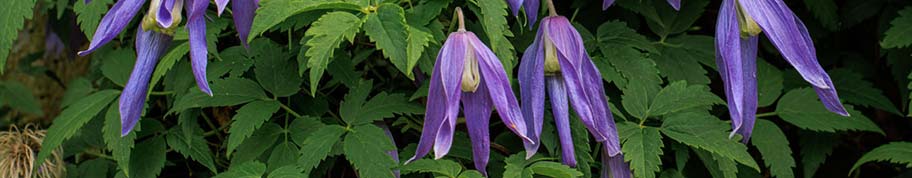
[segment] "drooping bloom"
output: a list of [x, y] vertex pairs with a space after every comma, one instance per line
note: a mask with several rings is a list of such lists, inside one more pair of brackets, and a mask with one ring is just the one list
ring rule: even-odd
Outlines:
[[[666, 0], [668, 4], [672, 6], [675, 10], [680, 10], [680, 8], [681, 0]], [[602, 9], [605, 10], [612, 6], [615, 1], [616, 0], [603, 0], [603, 2]]]
[[716, 59], [719, 71], [723, 79], [726, 96], [733, 129], [731, 136], [737, 133], [744, 137], [743, 142], [748, 142], [754, 125], [757, 103], [756, 58], [759, 32], [764, 32], [768, 38], [790, 64], [795, 67], [801, 76], [813, 86], [824, 105], [831, 112], [845, 116], [849, 115], [841, 103], [831, 80], [816, 59], [816, 51], [805, 26], [801, 21], [786, 5], [782, 0], [724, 0], [720, 10], [716, 28]]
[[514, 16], [519, 16], [519, 14], [520, 8], [524, 8], [526, 16], [530, 25], [535, 23], [537, 22], [538, 12], [539, 7], [541, 2], [538, 0], [507, 0], [508, 4], [513, 12]]
[[496, 108], [501, 119], [508, 128], [526, 141], [530, 141], [526, 136], [526, 125], [524, 121], [514, 94], [501, 62], [489, 48], [479, 40], [475, 34], [465, 30], [461, 10], [457, 8], [459, 23], [459, 30], [450, 34], [439, 52], [430, 81], [425, 119], [421, 137], [415, 154], [407, 163], [423, 157], [433, 148], [437, 160], [447, 154], [451, 146], [461, 102], [464, 113], [469, 134], [472, 145], [475, 168], [486, 175], [485, 168], [489, 158], [490, 147], [489, 132], [488, 126], [492, 108]]
[[[589, 57], [580, 35], [565, 17], [556, 15], [549, 0], [548, 5], [551, 16], [543, 18], [533, 44], [525, 50], [520, 64], [519, 79], [522, 103], [522, 112], [526, 120], [528, 131], [527, 135], [533, 142], [524, 144], [528, 158], [536, 153], [540, 145], [539, 140], [544, 116], [545, 90], [549, 96], [562, 151], [562, 162], [569, 166], [576, 166], [574, 148], [570, 132], [568, 101], [587, 129], [595, 138], [599, 142], [603, 142], [606, 156], [611, 157], [617, 157], [621, 156], [620, 145], [615, 124], [608, 105], [600, 73]], [[626, 164], [621, 157], [621, 162], [613, 164]], [[621, 172], [629, 173], [629, 169]], [[607, 162], [602, 164], [612, 164]]]
[[133, 129], [141, 114], [145, 101], [148, 88], [148, 84], [158, 60], [164, 53], [172, 40], [171, 36], [152, 30], [144, 30], [141, 26], [137, 31], [135, 43], [137, 57], [136, 62], [126, 85], [119, 99], [119, 111], [121, 114], [121, 132], [122, 136], [127, 135]]
[[[192, 68], [196, 82], [201, 91], [207, 94], [212, 95], [206, 76], [206, 69], [208, 61], [207, 46], [205, 34], [206, 30], [205, 14], [209, 1], [205, 0], [152, 0], [147, 14], [143, 21], [137, 37], [137, 54], [143, 53], [140, 49], [140, 39], [147, 40], [142, 42], [148, 48], [158, 48], [150, 43], [154, 41], [169, 41], [177, 26], [181, 21], [181, 15], [182, 7], [185, 8], [188, 19], [186, 26], [189, 33], [190, 53]], [[147, 89], [137, 89], [148, 86], [148, 78], [161, 54], [146, 53], [147, 56], [137, 56], [137, 64], [121, 97], [121, 106], [122, 134], [126, 134], [131, 130], [138, 119], [142, 110]], [[119, 0], [104, 16], [92, 38], [89, 48], [77, 54], [83, 56], [89, 54], [115, 38], [133, 18], [146, 0]], [[232, 3], [234, 21], [240, 37], [246, 48], [246, 41], [257, 5], [257, 0], [236, 0]], [[218, 0], [219, 14], [220, 14], [228, 0]], [[149, 35], [143, 31], [151, 31], [147, 33], [157, 33], [147, 38], [141, 38], [139, 34]], [[140, 63], [150, 62], [146, 68], [140, 68]], [[167, 48], [168, 43], [154, 44], [155, 45], [163, 45], [162, 50]], [[130, 93], [143, 96], [127, 96]], [[152, 57], [156, 59], [148, 59]]]

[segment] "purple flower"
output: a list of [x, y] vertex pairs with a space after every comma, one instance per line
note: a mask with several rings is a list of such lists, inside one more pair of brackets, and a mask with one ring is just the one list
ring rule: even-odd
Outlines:
[[[680, 10], [680, 8], [681, 0], [666, 0], [668, 4], [672, 6], [675, 10]], [[615, 0], [603, 0], [603, 2], [602, 9], [605, 10], [612, 6]]]
[[568, 102], [572, 106], [583, 123], [598, 142], [603, 142], [608, 156], [615, 156], [620, 154], [620, 146], [613, 118], [609, 109], [600, 73], [596, 68], [585, 49], [581, 36], [565, 17], [555, 15], [549, 1], [549, 6], [552, 15], [543, 19], [533, 44], [524, 52], [519, 70], [519, 80], [521, 96], [523, 103], [522, 111], [529, 129], [528, 137], [537, 142], [525, 144], [527, 158], [535, 154], [540, 145], [537, 141], [540, 137], [544, 114], [545, 89], [549, 95], [562, 150], [562, 163], [571, 166], [576, 166], [575, 154], [570, 131]]
[[120, 97], [119, 110], [121, 114], [122, 131], [121, 132], [122, 136], [127, 135], [133, 128], [141, 115], [145, 100], [150, 78], [157, 62], [165, 51], [172, 40], [171, 36], [151, 30], [145, 30], [142, 28], [137, 28], [135, 43], [137, 58], [134, 68], [124, 89]]
[[624, 162], [624, 158], [623, 154], [618, 154], [614, 156], [610, 156], [607, 152], [607, 147], [602, 151], [601, 157], [602, 165], [601, 174], [600, 178], [630, 178], [632, 177], [629, 166], [628, 164]]
[[801, 76], [812, 85], [826, 108], [832, 112], [845, 116], [849, 115], [840, 102], [838, 96], [830, 78], [817, 61], [815, 49], [805, 26], [797, 17], [781, 0], [756, 0], [746, 1], [724, 0], [718, 17], [716, 31], [716, 61], [725, 86], [725, 91], [732, 121], [733, 131], [730, 136], [736, 133], [741, 134], [745, 143], [749, 141], [754, 124], [757, 104], [756, 58], [759, 33], [765, 31], [767, 37], [791, 65], [795, 67]]
[[415, 154], [407, 163], [423, 157], [433, 148], [437, 160], [447, 154], [451, 146], [461, 101], [464, 112], [469, 135], [472, 142], [473, 156], [476, 169], [486, 175], [485, 167], [489, 158], [490, 146], [488, 126], [492, 108], [496, 108], [501, 119], [508, 128], [528, 142], [530, 140], [526, 135], [526, 127], [505, 71], [499, 60], [489, 48], [477, 38], [475, 34], [465, 30], [461, 10], [457, 8], [459, 23], [459, 31], [450, 34], [440, 51], [436, 60], [430, 83], [427, 101], [428, 102], [422, 134]]
[[507, 0], [508, 4], [513, 12], [514, 16], [519, 16], [519, 11], [521, 7], [520, 6], [525, 9], [525, 13], [529, 24], [533, 24], [537, 22], [538, 12], [539, 7], [541, 2], [537, 0]]

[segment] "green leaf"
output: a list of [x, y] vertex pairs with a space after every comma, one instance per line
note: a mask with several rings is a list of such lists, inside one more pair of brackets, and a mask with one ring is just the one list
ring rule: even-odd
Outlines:
[[392, 117], [396, 114], [420, 114], [423, 110], [421, 106], [409, 102], [407, 97], [403, 94], [389, 94], [382, 92], [376, 95], [367, 102], [367, 97], [372, 87], [372, 82], [368, 81], [361, 81], [357, 87], [350, 90], [340, 105], [340, 109], [339, 113], [343, 120], [352, 125], [359, 125], [369, 123], [374, 121]]
[[372, 178], [381, 177], [394, 177], [392, 168], [396, 166], [396, 162], [385, 152], [395, 150], [395, 147], [386, 136], [383, 130], [373, 125], [368, 124], [354, 127], [350, 134], [346, 135], [343, 148], [345, 156], [362, 177]]
[[126, 48], [122, 48], [110, 50], [112, 48], [107, 48], [107, 50], [102, 50], [97, 52], [97, 54], [93, 56], [93, 60], [97, 60], [102, 61], [101, 68], [102, 74], [113, 82], [119, 86], [125, 86], [129, 77], [134, 66], [136, 57], [135, 53], [133, 49]]
[[582, 120], [577, 118], [576, 116], [572, 116], [570, 120], [571, 136], [573, 140], [574, 146], [574, 150], [576, 157], [578, 169], [585, 175], [582, 177], [592, 177], [591, 168], [590, 164], [596, 162], [592, 155], [593, 150], [590, 144], [589, 133], [582, 122]]
[[333, 146], [340, 141], [343, 135], [346, 131], [346, 128], [336, 125], [327, 125], [329, 126], [322, 127], [308, 136], [301, 145], [298, 162], [298, 165], [305, 169], [303, 172], [308, 173], [314, 168], [319, 165], [320, 162], [328, 156]]
[[39, 116], [45, 115], [39, 102], [35, 97], [32, 92], [32, 90], [21, 83], [15, 80], [9, 80], [0, 82], [0, 99], [4, 100], [3, 103], [8, 103], [10, 107], [14, 109]]
[[93, 85], [90, 81], [85, 78], [76, 78], [70, 81], [66, 86], [66, 90], [60, 103], [60, 108], [65, 108], [69, 106], [79, 100], [86, 97], [94, 90]]
[[611, 56], [604, 52], [606, 50], [606, 46], [611, 47], [623, 47], [634, 48], [655, 53], [657, 50], [651, 41], [647, 40], [645, 36], [638, 34], [635, 30], [628, 27], [626, 22], [614, 20], [610, 20], [600, 25], [597, 30], [597, 40], [600, 44], [600, 48], [605, 56]]
[[[649, 28], [655, 33], [660, 36], [667, 36], [671, 34], [681, 33], [691, 28], [692, 24], [702, 15], [705, 8], [709, 3], [709, 1], [703, 0], [680, 1], [681, 7], [679, 11], [672, 8], [666, 1], [660, 0], [646, 0], [642, 1], [621, 1], [619, 4], [623, 7], [643, 15], [648, 21], [646, 21]], [[640, 2], [634, 5], [632, 2]]]
[[658, 129], [651, 127], [640, 127], [633, 123], [629, 122], [624, 122], [618, 125], [618, 132], [623, 144], [622, 145], [622, 151], [625, 155], [625, 161], [629, 163], [635, 177], [642, 178], [655, 178], [656, 172], [660, 172], [662, 163], [661, 156], [664, 154], [662, 149], [664, 146], [662, 141], [662, 137]]
[[707, 151], [695, 149], [695, 152], [702, 161], [711, 174], [715, 178], [737, 178], [738, 170], [737, 165], [734, 160], [720, 156], [721, 155], [711, 153]]
[[492, 0], [472, 0], [472, 2], [480, 8], [476, 12], [474, 8], [471, 8], [480, 19], [480, 21], [488, 40], [488, 45], [498, 58], [507, 72], [509, 78], [512, 76], [513, 67], [516, 62], [515, 59], [515, 48], [509, 40], [508, 37], [513, 37], [513, 35], [509, 28], [506, 18], [508, 15], [506, 1]]
[[[183, 59], [184, 56], [189, 53], [190, 47], [189, 42], [184, 42], [179, 44], [170, 50], [165, 55], [158, 63], [156, 66], [151, 79], [149, 83], [149, 91], [153, 91], [153, 89], [164, 76], [179, 60]], [[122, 58], [118, 60], [123, 60]]]
[[227, 79], [217, 79], [212, 82], [210, 86], [214, 96], [210, 96], [202, 92], [197, 88], [190, 88], [188, 91], [189, 93], [178, 98], [174, 103], [169, 113], [173, 113], [185, 110], [191, 108], [196, 108], [220, 106], [226, 106], [237, 105], [259, 99], [268, 99], [261, 87], [256, 83], [248, 79], [240, 78], [229, 78]]
[[57, 148], [66, 140], [74, 135], [81, 127], [87, 123], [110, 104], [118, 95], [121, 92], [114, 90], [104, 90], [95, 93], [78, 101], [73, 105], [63, 110], [54, 120], [53, 124], [48, 128], [47, 135], [42, 142], [42, 148], [39, 153], [35, 162], [42, 162], [50, 155], [53, 150]]
[[[612, 67], [622, 78], [612, 76], [614, 72], [608, 71], [602, 72], [605, 80], [611, 79], [621, 90], [627, 92], [629, 83], [640, 83], [639, 87], [646, 86], [659, 86], [662, 82], [661, 77], [654, 61], [646, 57], [638, 50], [643, 50], [655, 53], [659, 52], [654, 45], [643, 36], [628, 27], [626, 23], [618, 21], [609, 21], [599, 26], [598, 31], [598, 40], [600, 52]], [[601, 71], [610, 67], [599, 67]], [[604, 62], [595, 61], [597, 65]]]
[[290, 133], [289, 133], [292, 140], [293, 141], [300, 146], [304, 145], [305, 141], [311, 134], [325, 126], [325, 124], [320, 121], [320, 118], [305, 116], [306, 117], [294, 119], [288, 129]]
[[273, 0], [269, 1], [263, 1], [258, 9], [254, 18], [249, 37], [248, 37], [247, 41], [251, 41], [251, 40], [296, 14], [314, 10], [329, 9], [336, 9], [354, 11], [360, 11], [363, 5], [359, 4], [360, 0]]
[[525, 167], [532, 162], [536, 161], [536, 158], [540, 159], [541, 157], [538, 155], [533, 156], [533, 158], [529, 160], [525, 159], [525, 152], [519, 152], [508, 157], [503, 161], [506, 163], [504, 172], [502, 177], [521, 178], [532, 178], [532, 171]]
[[292, 95], [299, 91], [301, 87], [299, 87], [303, 80], [300, 75], [295, 75], [295, 72], [299, 71], [293, 61], [288, 59], [288, 58], [282, 47], [272, 41], [266, 40], [266, 43], [261, 43], [257, 45], [261, 48], [254, 57], [255, 61], [254, 67], [255, 76], [260, 85], [275, 96], [280, 97], [284, 97]]
[[[271, 172], [279, 168], [284, 167], [290, 165], [295, 165], [297, 158], [290, 155], [295, 155], [299, 153], [299, 149], [297, 145], [289, 141], [284, 141], [277, 145], [273, 149], [268, 159], [267, 164], [267, 172]], [[298, 172], [304, 172], [302, 170]]]
[[268, 178], [294, 178], [307, 177], [307, 175], [303, 174], [303, 170], [297, 166], [295, 165], [288, 165], [286, 166], [280, 167], [270, 172]]
[[839, 142], [838, 138], [831, 134], [807, 131], [802, 131], [800, 135], [800, 144], [801, 150], [800, 150], [803, 173], [804, 177], [812, 178], [818, 169], [825, 161], [828, 156], [833, 153], [834, 148]]
[[[307, 66], [310, 70], [310, 85], [311, 95], [315, 95], [319, 81], [326, 67], [330, 62], [330, 58], [334, 57], [333, 53], [336, 48], [345, 40], [353, 42], [355, 36], [360, 30], [362, 21], [356, 16], [350, 13], [344, 12], [332, 12], [324, 15], [314, 23], [305, 33], [308, 38], [302, 38], [302, 52], [304, 57], [309, 58]], [[303, 76], [303, 70], [299, 70], [299, 74]], [[299, 59], [303, 56], [299, 55]], [[303, 66], [299, 69], [304, 69]]]
[[757, 70], [758, 92], [758, 106], [763, 107], [773, 105], [782, 93], [783, 85], [784, 78], [781, 70], [761, 59], [757, 59]]
[[17, 0], [4, 3], [4, 10], [0, 12], [0, 73], [4, 73], [6, 62], [11, 50], [13, 49], [13, 43], [19, 36], [19, 30], [23, 27], [26, 20], [31, 19], [33, 14], [32, 10], [34, 9], [37, 0]]
[[837, 10], [838, 8], [833, 0], [804, 0], [806, 7], [821, 23], [824, 27], [831, 31], [835, 31], [839, 28], [840, 24], [838, 17]]
[[427, 25], [431, 21], [438, 17], [441, 13], [441, 11], [447, 8], [449, 4], [451, 4], [453, 0], [433, 0], [429, 1], [419, 1], [421, 3], [407, 10], [406, 15], [407, 21], [410, 25], [423, 26]]
[[359, 81], [361, 80], [363, 71], [356, 71], [356, 65], [347, 55], [337, 54], [335, 58], [328, 66], [327, 70], [333, 78], [333, 81], [329, 82], [337, 81], [350, 88], [356, 87]]
[[85, 161], [79, 164], [76, 170], [71, 169], [67, 169], [67, 175], [70, 176], [71, 174], [76, 175], [73, 177], [108, 177], [111, 170], [111, 167], [115, 165], [111, 161], [104, 159], [99, 158]]
[[[660, 53], [652, 54], [651, 58], [655, 61], [657, 67], [661, 73], [661, 75], [665, 77], [670, 81], [675, 81], [684, 80], [692, 84], [710, 84], [710, 79], [706, 76], [707, 72], [700, 63], [701, 58], [708, 57], [712, 59], [701, 51], [695, 51], [685, 48], [666, 45], [660, 45], [657, 47]], [[680, 44], [683, 46], [687, 44]]]
[[202, 130], [198, 127], [192, 129], [191, 138], [186, 138], [186, 133], [181, 129], [172, 129], [166, 138], [168, 145], [175, 151], [181, 154], [186, 158], [189, 157], [198, 162], [210, 170], [212, 172], [216, 174], [217, 170], [212, 157], [212, 153], [207, 144], [207, 140], [203, 136]]
[[412, 70], [416, 65], [431, 40], [432, 40], [433, 36], [427, 32], [421, 30], [417, 28], [409, 26], [408, 31], [408, 36], [407, 57], [407, 67], [408, 71], [406, 72], [407, 76], [413, 76]]
[[[112, 156], [121, 170], [128, 175], [130, 174], [130, 165], [131, 153], [134, 147], [134, 141], [136, 138], [136, 131], [131, 131], [125, 136], [121, 136], [121, 124], [118, 101], [116, 101], [108, 107], [105, 115], [103, 131], [103, 141], [105, 142], [106, 148], [112, 152]], [[134, 130], [139, 130], [142, 128], [138, 125], [134, 126]]]
[[420, 38], [419, 33], [412, 37], [409, 33], [410, 31], [406, 24], [403, 9], [397, 5], [391, 4], [383, 4], [378, 7], [376, 12], [367, 15], [363, 27], [364, 33], [370, 37], [370, 41], [375, 42], [376, 48], [382, 50], [384, 57], [389, 58], [393, 65], [408, 76], [411, 76], [411, 69], [417, 61], [417, 55], [415, 61], [411, 61], [407, 51], [413, 38]]
[[280, 103], [273, 101], [255, 101], [247, 104], [240, 108], [232, 118], [233, 122], [231, 123], [231, 127], [229, 131], [227, 149], [226, 153], [230, 155], [238, 145], [239, 145], [250, 136], [252, 135], [255, 130], [259, 128], [262, 124], [269, 120], [274, 113], [278, 111]]
[[213, 178], [261, 178], [263, 174], [265, 174], [266, 169], [266, 165], [258, 161], [250, 161], [238, 164], [233, 164], [227, 171], [217, 175]]
[[541, 162], [537, 162], [533, 164], [528, 168], [535, 174], [547, 176], [551, 177], [560, 178], [579, 177], [584, 175], [575, 169], [557, 162], [551, 162], [543, 161]]
[[779, 178], [790, 178], [794, 177], [793, 168], [796, 166], [788, 140], [782, 130], [774, 123], [767, 120], [758, 119], [752, 133], [752, 137], [750, 143], [758, 149], [764, 161], [765, 165], [769, 168], [772, 175]]
[[139, 164], [131, 164], [130, 170], [132, 170], [129, 177], [141, 178], [152, 177], [157, 177], [160, 173], [166, 162], [166, 155], [167, 149], [165, 140], [163, 136], [156, 136], [149, 140], [139, 143], [133, 151], [136, 154], [131, 154], [130, 162]]
[[675, 140], [695, 148], [699, 148], [721, 156], [727, 159], [732, 159], [740, 163], [759, 171], [759, 167], [747, 151], [747, 147], [728, 137], [728, 133], [729, 125], [706, 113], [694, 112], [687, 112], [669, 116], [664, 122], [661, 129], [662, 133]]
[[899, 116], [903, 116], [902, 115], [896, 106], [884, 95], [880, 89], [874, 87], [872, 83], [864, 80], [862, 75], [852, 71], [852, 70], [843, 68], [829, 71], [829, 74], [833, 80], [833, 83], [840, 95], [840, 98], [849, 103], [858, 104], [856, 105], [871, 107], [890, 112]]
[[407, 164], [401, 167], [401, 171], [405, 174], [416, 173], [433, 173], [443, 175], [447, 177], [458, 177], [461, 172], [462, 172], [463, 168], [459, 163], [450, 160], [442, 159], [437, 160], [429, 159], [420, 159], [413, 162]]
[[855, 170], [865, 163], [875, 161], [884, 161], [900, 165], [906, 168], [912, 168], [912, 143], [908, 142], [893, 142], [880, 146], [863, 155], [852, 167], [851, 172]]
[[686, 82], [681, 81], [672, 83], [660, 91], [654, 98], [655, 100], [652, 102], [646, 115], [663, 115], [682, 111], [688, 109], [703, 106], [710, 106], [716, 104], [721, 104], [725, 102], [710, 91], [708, 87], [704, 85], [692, 85], [688, 86]]
[[846, 131], [869, 131], [884, 134], [880, 128], [861, 113], [853, 109], [851, 105], [844, 105], [851, 117], [844, 117], [828, 111], [818, 99], [816, 94], [811, 88], [798, 88], [790, 91], [784, 95], [777, 105], [776, 111], [783, 120], [804, 129], [815, 131], [827, 132]]
[[252, 136], [239, 145], [234, 153], [231, 157], [231, 164], [236, 164], [255, 160], [265, 153], [268, 149], [273, 147], [280, 136], [284, 134], [282, 127], [274, 123], [267, 123], [267, 124], [256, 130]]
[[884, 48], [901, 48], [909, 46], [912, 42], [912, 7], [907, 7], [902, 10], [898, 12], [899, 16], [891, 21], [891, 27], [885, 32], [885, 36], [880, 45]]
[[77, 16], [76, 21], [78, 23], [79, 27], [88, 39], [92, 39], [96, 30], [97, 26], [99, 25], [103, 15], [107, 13], [110, 4], [114, 2], [113, 0], [93, 0], [89, 3], [74, 3], [73, 10]]

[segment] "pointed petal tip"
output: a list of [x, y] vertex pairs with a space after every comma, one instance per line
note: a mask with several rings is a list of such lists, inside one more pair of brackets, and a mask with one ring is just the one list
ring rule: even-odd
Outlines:
[[534, 156], [537, 152], [538, 151], [533, 150], [531, 151], [527, 150], [526, 154], [525, 159], [528, 160]]

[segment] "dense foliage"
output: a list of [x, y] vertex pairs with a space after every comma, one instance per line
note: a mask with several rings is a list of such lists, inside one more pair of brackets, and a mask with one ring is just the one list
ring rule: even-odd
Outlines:
[[[568, 123], [555, 123], [552, 106], [545, 103], [537, 154], [527, 156], [528, 146], [500, 111], [520, 108], [496, 108], [490, 119], [490, 156], [485, 170], [478, 170], [471, 135], [477, 133], [471, 111], [452, 119], [456, 126], [448, 154], [437, 160], [427, 155], [405, 164], [415, 154], [433, 103], [435, 62], [454, 32], [462, 32], [455, 10], [463, 9], [465, 29], [494, 54], [484, 60], [499, 62], [506, 74], [502, 83], [516, 95], [491, 95], [515, 98], [525, 108], [521, 62], [542, 37], [536, 34], [550, 12], [544, 0], [537, 12], [525, 8], [516, 15], [508, 0], [230, 0], [201, 1], [192, 0], [8, 0], [0, 18], [0, 126], [11, 130], [2, 134], [2, 143], [24, 143], [0, 145], [0, 173], [9, 174], [12, 165], [33, 165], [35, 170], [65, 170], [66, 177], [399, 177], [595, 177], [607, 175], [607, 145], [573, 110]], [[912, 2], [900, 0], [819, 0], [785, 1], [809, 33], [820, 65], [827, 72], [848, 116], [841, 116], [818, 99], [818, 85], [807, 82], [774, 41], [760, 34], [756, 58], [756, 114], [750, 140], [742, 142], [743, 132], [733, 133], [732, 119], [724, 71], [732, 70], [716, 64], [721, 57], [717, 45], [717, 22], [723, 0], [681, 0], [678, 8], [663, 0], [618, 0], [604, 11], [600, 0], [554, 1], [556, 13], [565, 16], [582, 38], [583, 51], [597, 69], [592, 77], [603, 85], [610, 113], [599, 113], [613, 117], [617, 133], [604, 133], [617, 137], [624, 164], [636, 178], [713, 177], [902, 177], [912, 175], [912, 94]], [[123, 7], [113, 4], [123, 1], [138, 15], [120, 18], [122, 33], [102, 18]], [[557, 130], [568, 125], [576, 164], [568, 167]], [[161, 27], [161, 12], [177, 12], [174, 26]], [[138, 86], [131, 74], [138, 70], [145, 63], [146, 80]], [[173, 2], [185, 5], [163, 11], [146, 4]], [[122, 127], [123, 118], [139, 114], [138, 124]], [[169, 43], [145, 43], [161, 33]], [[19, 145], [36, 151], [14, 152]], [[107, 44], [95, 45], [99, 38], [109, 38]], [[122, 115], [125, 104], [136, 109]], [[496, 80], [483, 70], [485, 80]], [[28, 141], [8, 142], [26, 136]]]

